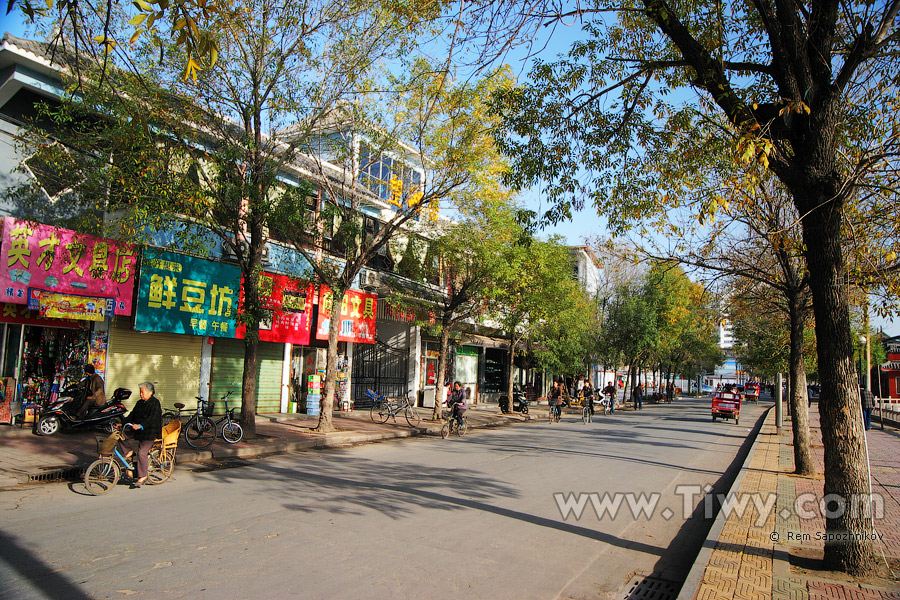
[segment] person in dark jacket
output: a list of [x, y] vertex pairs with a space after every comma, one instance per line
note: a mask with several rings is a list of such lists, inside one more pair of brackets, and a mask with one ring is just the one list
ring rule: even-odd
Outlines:
[[130, 413], [123, 426], [123, 430], [126, 440], [119, 441], [120, 449], [128, 459], [134, 452], [134, 448], [125, 441], [133, 438], [137, 443], [137, 478], [132, 485], [132, 488], [140, 487], [147, 479], [149, 468], [149, 452], [155, 440], [161, 437], [162, 427], [161, 403], [154, 395], [155, 389], [152, 383], [144, 382], [139, 385], [139, 394], [140, 398]]
[[462, 414], [466, 409], [466, 394], [459, 381], [453, 383], [453, 389], [447, 404], [450, 406], [450, 419], [457, 419], [461, 424], [462, 420]]
[[86, 376], [80, 385], [82, 386], [83, 398], [81, 405], [76, 413], [76, 420], [83, 420], [86, 413], [92, 406], [101, 407], [106, 403], [105, 389], [103, 380], [95, 371], [95, 367], [91, 364], [84, 364], [84, 369]]
[[870, 430], [871, 420], [871, 414], [875, 406], [874, 397], [870, 390], [863, 387], [859, 388], [862, 406], [862, 410], [864, 419], [864, 425], [866, 430]]

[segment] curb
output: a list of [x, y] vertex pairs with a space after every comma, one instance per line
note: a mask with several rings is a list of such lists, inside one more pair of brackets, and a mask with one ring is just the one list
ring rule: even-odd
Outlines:
[[[690, 571], [681, 588], [676, 600], [694, 600], [701, 584], [712, 554], [727, 520], [728, 515], [720, 508], [713, 524], [705, 539]], [[755, 438], [735, 480], [726, 493], [729, 495], [737, 493], [744, 478], [747, 473], [760, 441], [760, 433], [774, 406], [766, 409], [766, 413], [762, 420], [762, 424], [756, 433]]]

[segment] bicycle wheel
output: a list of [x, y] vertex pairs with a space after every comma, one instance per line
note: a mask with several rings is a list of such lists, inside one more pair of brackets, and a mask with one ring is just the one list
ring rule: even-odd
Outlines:
[[221, 431], [223, 439], [228, 443], [233, 444], [240, 442], [243, 437], [243, 431], [241, 425], [235, 421], [231, 421], [229, 420], [223, 424], [222, 431]]
[[467, 425], [467, 419], [464, 415], [459, 423], [457, 423], [456, 434], [461, 437], [465, 435], [467, 431], [468, 426]]
[[93, 495], [101, 495], [106, 493], [116, 485], [120, 477], [120, 466], [110, 457], [108, 458], [101, 458], [93, 462], [87, 469], [85, 473], [85, 486], [89, 493]]
[[151, 485], [161, 484], [167, 480], [171, 474], [171, 467], [174, 466], [166, 462], [162, 450], [157, 448], [151, 451], [149, 455], [149, 465], [148, 470], [147, 483]]
[[386, 403], [377, 403], [370, 409], [370, 416], [373, 422], [381, 424], [386, 423], [390, 415], [390, 412]]
[[450, 422], [443, 424], [441, 431], [441, 435], [442, 439], [445, 439], [450, 435], [451, 431], [451, 424]]
[[179, 417], [175, 413], [171, 411], [167, 411], [162, 414], [162, 426], [166, 426], [172, 421]]
[[184, 437], [189, 446], [196, 449], [206, 448], [212, 444], [216, 436], [216, 427], [213, 421], [209, 417], [197, 416], [195, 415], [187, 425], [184, 430]]
[[582, 420], [585, 424], [589, 422], [590, 420], [590, 414], [589, 407], [585, 406], [582, 410]]
[[420, 423], [420, 418], [416, 408], [408, 404], [405, 409], [405, 417], [410, 427], [417, 428]]

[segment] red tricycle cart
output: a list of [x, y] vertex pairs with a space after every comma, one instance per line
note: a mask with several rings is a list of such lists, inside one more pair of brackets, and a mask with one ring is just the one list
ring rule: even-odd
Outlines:
[[735, 424], [739, 424], [739, 418], [741, 407], [742, 395], [738, 393], [724, 392], [715, 392], [712, 397], [712, 421], [715, 422], [717, 418], [727, 419], [734, 418]]
[[745, 389], [746, 401], [751, 402], [758, 403], [760, 394], [760, 387], [759, 383], [755, 382], [749, 382], [745, 385]]

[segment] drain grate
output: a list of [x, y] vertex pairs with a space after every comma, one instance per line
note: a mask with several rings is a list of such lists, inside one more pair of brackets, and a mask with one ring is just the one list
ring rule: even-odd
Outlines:
[[29, 474], [29, 483], [40, 482], [75, 481], [84, 478], [85, 467], [66, 467], [64, 468], [58, 468], [50, 469], [40, 473], [33, 473]]
[[676, 598], [681, 586], [673, 582], [652, 576], [647, 576], [637, 575], [631, 579], [625, 588], [627, 590], [624, 596], [624, 600], [672, 600]]

